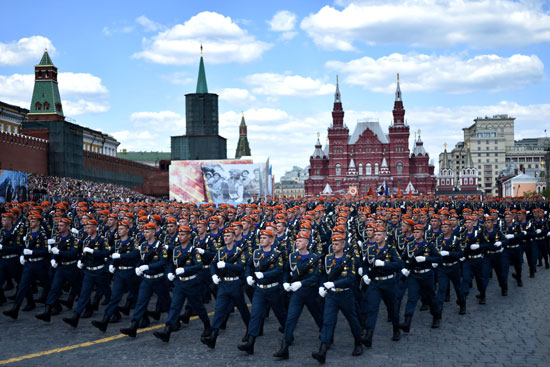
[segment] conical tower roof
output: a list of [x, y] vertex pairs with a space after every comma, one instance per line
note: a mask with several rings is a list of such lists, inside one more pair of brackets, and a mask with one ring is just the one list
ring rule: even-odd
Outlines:
[[208, 93], [207, 81], [206, 80], [205, 70], [202, 52], [202, 44], [201, 46], [201, 53], [199, 69], [198, 78], [197, 82], [196, 93]]

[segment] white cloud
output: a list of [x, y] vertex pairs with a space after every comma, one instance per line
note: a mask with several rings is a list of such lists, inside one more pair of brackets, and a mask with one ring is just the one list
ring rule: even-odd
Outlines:
[[235, 88], [225, 88], [221, 90], [216, 92], [219, 96], [219, 99], [235, 105], [245, 105], [255, 101], [257, 99], [252, 95], [251, 95], [247, 89]]
[[171, 83], [171, 84], [180, 85], [187, 85], [191, 84], [196, 81], [195, 79], [191, 77], [188, 73], [182, 72], [175, 72], [170, 74], [160, 75], [161, 79], [165, 80]]
[[396, 87], [395, 76], [399, 71], [401, 78], [401, 87], [404, 92], [441, 90], [450, 93], [466, 93], [480, 90], [489, 91], [499, 91], [519, 88], [542, 81], [544, 77], [544, 66], [541, 60], [535, 55], [530, 56], [517, 54], [509, 57], [503, 57], [495, 55], [481, 55], [466, 59], [458, 55], [443, 56], [419, 54], [411, 54], [407, 55], [395, 53], [376, 59], [365, 57], [347, 62], [333, 61], [326, 62], [326, 66], [332, 69], [340, 71], [346, 75], [345, 83], [357, 85], [376, 92], [393, 93]]
[[480, 48], [508, 46], [512, 45], [521, 46], [550, 41], [550, 16], [540, 2], [501, 0], [410, 0], [404, 3], [397, 1], [364, 1], [351, 3], [341, 10], [326, 5], [316, 13], [308, 16], [302, 20], [301, 27], [313, 40], [321, 48], [350, 51], [355, 49], [354, 43], [363, 42], [369, 45], [394, 43], [415, 46], [435, 46], [440, 47], [464, 44]]
[[288, 10], [283, 10], [276, 13], [270, 21], [268, 21], [272, 31], [290, 31], [294, 29], [296, 21], [296, 15]]
[[198, 55], [201, 43], [204, 47], [205, 57], [209, 63], [220, 63], [235, 62], [244, 63], [256, 60], [267, 50], [271, 48], [271, 44], [257, 40], [238, 25], [230, 18], [214, 12], [202, 12], [188, 19], [184, 24], [178, 24], [167, 30], [159, 33], [151, 38], [143, 40], [143, 51], [133, 54], [137, 58], [141, 58], [155, 63], [180, 65], [197, 63]]
[[166, 28], [161, 24], [151, 20], [145, 16], [141, 16], [137, 18], [136, 17], [136, 22], [140, 25], [146, 30], [144, 31], [153, 32], [163, 30]]
[[148, 130], [123, 130], [110, 133], [114, 138], [120, 142], [119, 151], [126, 149], [129, 151], [170, 151], [170, 136], [162, 135], [155, 131], [152, 132]]
[[52, 43], [48, 38], [41, 36], [34, 36], [7, 43], [0, 43], [0, 66], [20, 65], [33, 60], [37, 65], [46, 48], [47, 48], [51, 56], [55, 54], [55, 48]]
[[[109, 108], [109, 104], [107, 100], [108, 94], [108, 90], [102, 83], [101, 78], [88, 73], [75, 73], [68, 72], [64, 73], [59, 73], [58, 80], [60, 93], [64, 107], [64, 111], [66, 115], [71, 117], [87, 113], [97, 113], [106, 112]], [[0, 75], [0, 100], [26, 108], [30, 106], [34, 84], [34, 75], [30, 74], [13, 74], [9, 76]]]
[[325, 95], [334, 93], [335, 89], [335, 85], [323, 83], [322, 81], [308, 77], [304, 77], [297, 75], [287, 75], [272, 73], [259, 73], [250, 75], [245, 78], [245, 82], [254, 87], [253, 92], [257, 94], [275, 96], [273, 95], [288, 96], [297, 96], [306, 97], [314, 95]]
[[185, 134], [185, 130], [186, 122], [185, 117], [176, 112], [166, 110], [158, 112], [136, 112], [131, 114], [130, 119], [134, 127], [143, 128], [153, 128], [155, 131], [168, 132], [172, 133], [176, 135], [181, 135]]

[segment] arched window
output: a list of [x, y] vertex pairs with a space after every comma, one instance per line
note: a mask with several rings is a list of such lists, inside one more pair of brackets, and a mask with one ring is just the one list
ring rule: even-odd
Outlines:
[[36, 110], [41, 110], [42, 106], [43, 105], [39, 102], [36, 102], [35, 107]]
[[403, 172], [403, 166], [402, 162], [397, 162], [397, 167], [396, 165], [397, 170], [397, 174], [402, 174]]
[[361, 163], [359, 163], [358, 168], [358, 173], [359, 175], [363, 175], [363, 164]]
[[419, 166], [418, 169], [418, 173], [422, 173], [422, 166]]
[[318, 177], [320, 174], [320, 169], [318, 168], [315, 169], [315, 173]]
[[50, 106], [50, 105], [47, 101], [45, 103], [44, 101], [43, 107], [44, 105], [44, 110], [49, 110]]
[[376, 176], [379, 172], [379, 164], [377, 163], [375, 163], [374, 173]]
[[470, 178], [469, 180], [469, 184], [472, 185], [474, 184], [473, 180], [474, 182], [473, 178]]
[[366, 175], [371, 175], [372, 173], [371, 163], [367, 163], [366, 166]]
[[336, 165], [336, 174], [337, 176], [341, 175], [341, 166], [338, 162]]

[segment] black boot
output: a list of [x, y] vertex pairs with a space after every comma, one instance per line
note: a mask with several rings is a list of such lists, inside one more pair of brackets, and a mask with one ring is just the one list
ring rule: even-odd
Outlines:
[[507, 287], [503, 287], [501, 290], [501, 295], [503, 296], [507, 296], [508, 294], [508, 289]]
[[166, 325], [164, 329], [161, 331], [157, 331], [153, 333], [154, 336], [160, 339], [164, 342], [168, 343], [170, 339], [170, 336], [172, 332], [172, 328], [170, 326]]
[[393, 328], [393, 333], [392, 340], [395, 341], [399, 341], [401, 339], [401, 335], [399, 325], [394, 325]]
[[318, 361], [319, 363], [324, 364], [326, 359], [326, 354], [328, 349], [328, 345], [325, 343], [321, 343], [320, 347], [318, 352], [314, 352], [312, 353], [312, 357]]
[[36, 301], [37, 303], [41, 303], [45, 304], [47, 300], [48, 290], [45, 288], [43, 288], [41, 295]]
[[56, 301], [52, 307], [51, 316], [55, 316], [60, 314], [62, 310], [62, 308], [59, 302], [60, 301]]
[[102, 321], [93, 320], [92, 322], [91, 322], [93, 326], [99, 329], [100, 331], [105, 332], [106, 332], [109, 322], [109, 317], [104, 316], [102, 320]]
[[25, 307], [21, 310], [25, 312], [33, 310], [36, 308], [36, 304], [34, 299], [30, 291], [26, 298], [27, 300]]
[[3, 311], [3, 314], [10, 317], [15, 320], [18, 318], [18, 314], [19, 312], [20, 306], [14, 304], [12, 308], [8, 311]]
[[180, 314], [179, 320], [184, 324], [189, 324], [190, 319], [192, 311], [193, 310], [189, 307], [186, 307], [184, 312], [181, 316]]
[[275, 352], [273, 355], [273, 357], [278, 358], [284, 360], [289, 359], [289, 343], [283, 337], [279, 351]]
[[536, 270], [535, 268], [530, 268], [530, 278], [535, 278], [535, 274]]
[[48, 322], [50, 322], [51, 321], [52, 307], [53, 309], [52, 305], [45, 305], [45, 310], [43, 313], [35, 315], [36, 318], [43, 321]]
[[216, 344], [216, 342], [218, 335], [219, 331], [217, 329], [213, 331], [209, 337], [201, 338], [201, 342], [209, 347], [209, 348], [214, 349]]
[[481, 305], [485, 305], [486, 303], [486, 297], [485, 293], [481, 294], [480, 293], [479, 304]]
[[139, 328], [145, 328], [149, 326], [150, 324], [150, 320], [148, 316], [147, 311], [144, 316], [142, 318], [139, 323]]
[[241, 340], [243, 343], [248, 341], [248, 337], [249, 337], [248, 333], [248, 329], [247, 328], [245, 335], [243, 336]]
[[99, 296], [96, 294], [92, 302], [92, 305], [93, 311], [98, 311], [99, 309], [100, 300], [101, 300]]
[[461, 305], [460, 304], [459, 315], [465, 315], [466, 313], [466, 305], [465, 303]]
[[254, 346], [256, 337], [250, 335], [248, 336], [248, 340], [246, 343], [238, 345], [238, 348], [239, 350], [247, 352], [249, 355], [253, 355], [254, 353]]
[[3, 289], [0, 289], [0, 306], [1, 306], [8, 301], [7, 300], [7, 299], [4, 293]]
[[437, 313], [439, 314], [434, 314], [433, 317], [431, 328], [439, 328], [441, 319], [441, 313]]
[[407, 333], [410, 331], [410, 327], [412, 320], [412, 316], [405, 316], [405, 318], [404, 323], [400, 324], [399, 326], [403, 331]]
[[367, 329], [366, 328], [364, 337], [362, 339], [363, 344], [368, 348], [371, 348], [372, 344], [373, 330], [371, 329]]
[[422, 302], [421, 306], [419, 310], [421, 311], [425, 311], [429, 309], [428, 304], [427, 304], [423, 302]]
[[86, 319], [92, 317], [94, 311], [94, 307], [93, 307], [92, 303], [88, 303], [85, 308], [83, 313], [81, 317], [84, 319]]
[[69, 318], [63, 318], [62, 321], [70, 325], [74, 328], [77, 328], [79, 322], [80, 316], [80, 314], [76, 312], [73, 312], [73, 316]]
[[121, 315], [120, 313], [116, 308], [115, 311], [110, 319], [109, 323], [116, 323], [120, 321], [121, 319]]
[[137, 334], [137, 330], [140, 322], [133, 320], [132, 319], [130, 327], [126, 328], [121, 328], [120, 331], [121, 333], [133, 338], [135, 338]]
[[201, 334], [201, 338], [209, 337], [210, 336], [212, 331], [211, 329], [211, 325], [209, 320], [205, 323], [203, 323], [203, 331]]
[[358, 356], [362, 355], [363, 351], [361, 340], [360, 338], [356, 338], [355, 341], [354, 348], [352, 354], [352, 356]]

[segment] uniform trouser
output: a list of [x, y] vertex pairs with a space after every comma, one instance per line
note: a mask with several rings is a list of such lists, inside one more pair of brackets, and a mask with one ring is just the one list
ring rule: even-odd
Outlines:
[[242, 288], [241, 281], [239, 279], [227, 282], [223, 281], [219, 284], [217, 293], [214, 317], [212, 323], [212, 330], [218, 330], [233, 306], [237, 306], [244, 324], [248, 327], [250, 319], [250, 313], [244, 299], [244, 293]]
[[174, 289], [171, 303], [167, 321], [166, 320], [166, 325], [174, 328], [177, 327], [179, 315], [186, 300], [205, 325], [209, 325], [209, 320], [207, 312], [202, 302], [202, 296], [203, 294], [200, 281], [199, 279], [195, 279], [186, 281], [182, 281], [177, 278], [174, 282]]
[[466, 259], [463, 265], [463, 271], [462, 290], [466, 298], [469, 293], [470, 289], [470, 284], [475, 276], [477, 288], [481, 295], [485, 295], [487, 281], [484, 279], [489, 276], [486, 272], [486, 266], [484, 266], [484, 258], [477, 258], [475, 259]]
[[[486, 270], [486, 274], [490, 274], [494, 268], [495, 274], [496, 272], [498, 282], [501, 289], [508, 289], [507, 278], [504, 277], [503, 261], [502, 260], [503, 252], [496, 253], [486, 254], [484, 264], [489, 268]], [[489, 276], [487, 276], [485, 280], [486, 280], [486, 288], [489, 280]]]
[[251, 316], [248, 328], [248, 335], [256, 337], [260, 334], [259, 333], [264, 320], [267, 315], [268, 308], [271, 307], [275, 315], [281, 326], [285, 326], [287, 315], [284, 309], [283, 303], [281, 295], [282, 289], [279, 285], [268, 289], [264, 289], [257, 287], [255, 288], [254, 295], [252, 302]]
[[293, 342], [294, 337], [293, 335], [304, 306], [305, 305], [308, 309], [320, 331], [323, 325], [323, 314], [320, 305], [316, 300], [317, 292], [317, 287], [301, 287], [298, 291], [290, 293], [288, 311], [287, 317], [284, 330], [284, 339], [289, 343]]
[[408, 278], [406, 278], [399, 273], [397, 273], [398, 280], [397, 280], [395, 285], [396, 301], [396, 307], [398, 311], [398, 313], [401, 308], [401, 304], [408, 287], [407, 286], [407, 282]]
[[27, 294], [30, 290], [30, 288], [34, 281], [38, 281], [42, 285], [46, 291], [49, 291], [49, 277], [48, 273], [49, 267], [49, 261], [45, 260], [42, 260], [34, 262], [27, 262], [24, 266], [16, 296], [15, 303], [16, 306], [20, 306]]
[[123, 297], [126, 292], [128, 292], [128, 297], [130, 297], [130, 292], [137, 295], [139, 288], [139, 278], [136, 276], [134, 268], [131, 269], [117, 270], [113, 277], [114, 281], [113, 282], [111, 296], [109, 303], [104, 312], [104, 317], [110, 317], [115, 313], [116, 309]]
[[339, 292], [331, 291], [330, 290], [325, 299], [323, 318], [323, 324], [321, 332], [321, 342], [324, 343], [329, 344], [333, 335], [336, 324], [338, 312], [341, 310], [349, 324], [352, 334], [356, 340], [360, 339], [361, 329], [359, 323], [354, 301], [353, 292], [349, 290]]
[[213, 290], [216, 288], [212, 281], [209, 268], [207, 268], [199, 271], [198, 275], [202, 284], [202, 289], [201, 296], [204, 297], [209, 296], [209, 294], [212, 294], [212, 296], [216, 297], [216, 293], [218, 293]]
[[408, 295], [405, 310], [405, 316], [413, 316], [419, 297], [426, 301], [430, 308], [431, 315], [434, 315], [438, 313], [437, 304], [435, 296], [434, 283], [434, 270], [430, 270], [425, 273], [417, 274], [413, 270], [407, 280]]
[[437, 267], [438, 288], [436, 297], [439, 309], [442, 309], [450, 282], [452, 282], [456, 295], [457, 299], [457, 303], [461, 306], [465, 304], [465, 300], [463, 291], [461, 287], [461, 271], [460, 264], [458, 263], [448, 267], [441, 265]]
[[381, 300], [383, 300], [388, 310], [391, 311], [390, 316], [393, 326], [398, 328], [399, 322], [399, 313], [397, 308], [396, 285], [397, 278], [393, 277], [392, 279], [380, 280], [372, 280], [371, 284], [368, 287], [366, 292], [367, 296], [367, 309], [366, 328], [370, 330], [374, 330], [376, 325]]
[[139, 288], [137, 301], [132, 320], [133, 321], [139, 322], [146, 313], [148, 305], [153, 293], [157, 294], [159, 307], [161, 312], [165, 312], [169, 310], [171, 301], [169, 291], [169, 286], [167, 278], [163, 276], [154, 279], [150, 279], [144, 276], [141, 281]]
[[534, 241], [527, 241], [529, 242], [524, 242], [521, 244], [521, 248], [523, 252], [524, 252], [527, 259], [527, 262], [531, 273], [534, 273], [536, 271], [537, 253], [537, 247]]
[[102, 269], [96, 270], [92, 270], [84, 269], [84, 276], [81, 290], [78, 302], [74, 310], [76, 313], [81, 314], [90, 300], [94, 287], [97, 287], [97, 291], [104, 293], [106, 288], [109, 286], [108, 281], [106, 268], [104, 266]]
[[79, 288], [79, 270], [75, 264], [65, 265], [59, 265], [54, 274], [53, 279], [50, 290], [47, 297], [46, 304], [49, 305], [53, 305], [60, 297], [62, 293], [63, 287], [68, 281], [72, 288]]
[[537, 239], [535, 240], [537, 248], [538, 258], [539, 261], [542, 261], [544, 258], [545, 264], [549, 263], [548, 242], [547, 236], [543, 238]]
[[509, 272], [510, 265], [513, 265], [517, 279], [521, 279], [522, 269], [522, 252], [519, 246], [515, 248], [506, 248], [503, 253], [501, 258], [503, 269], [503, 276], [507, 281]]
[[3, 289], [4, 283], [9, 279], [13, 279], [19, 283], [20, 281], [22, 271], [22, 267], [19, 261], [19, 256], [7, 259], [0, 259], [0, 289]]

